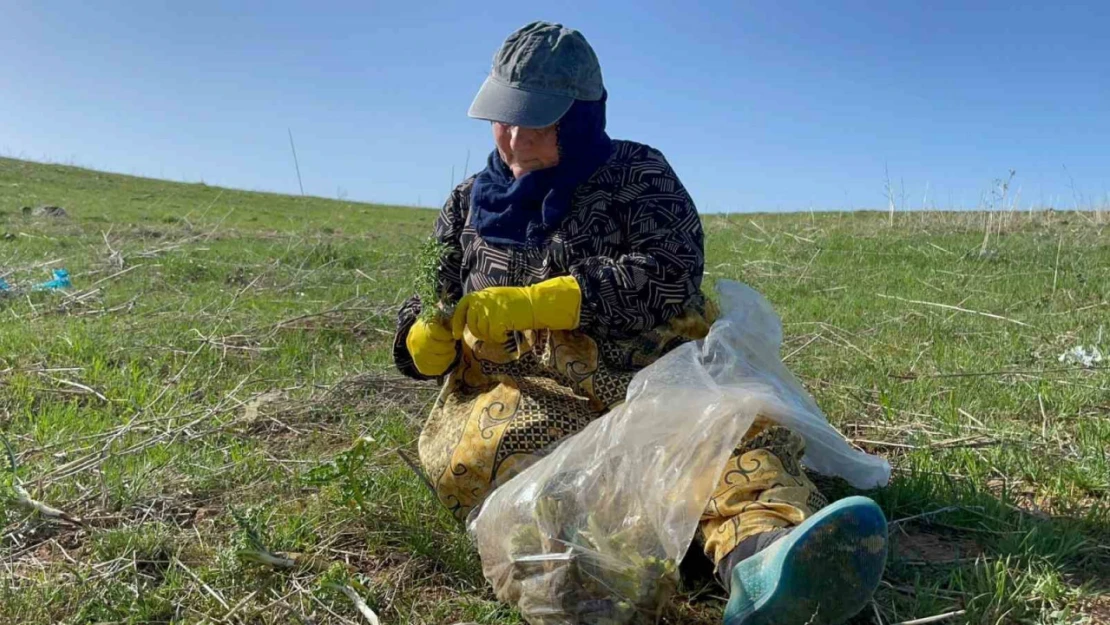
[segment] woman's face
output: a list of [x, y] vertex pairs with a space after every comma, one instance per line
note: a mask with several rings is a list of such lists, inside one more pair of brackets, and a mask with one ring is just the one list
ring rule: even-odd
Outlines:
[[510, 168], [514, 176], [518, 178], [528, 172], [553, 167], [558, 164], [559, 158], [556, 126], [552, 125], [544, 128], [535, 129], [509, 125], [499, 122], [492, 122], [494, 140], [501, 158]]

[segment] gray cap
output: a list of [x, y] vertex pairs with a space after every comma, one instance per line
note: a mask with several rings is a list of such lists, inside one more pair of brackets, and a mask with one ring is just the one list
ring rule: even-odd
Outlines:
[[467, 113], [470, 117], [532, 128], [549, 126], [557, 121], [568, 111], [575, 100], [597, 101], [603, 97], [604, 89], [600, 66], [593, 50], [581, 33], [558, 24], [543, 22], [533, 22], [511, 34], [495, 55], [491, 72], [479, 91]]

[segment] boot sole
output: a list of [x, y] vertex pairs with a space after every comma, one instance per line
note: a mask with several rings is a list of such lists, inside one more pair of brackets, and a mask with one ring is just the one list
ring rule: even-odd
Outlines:
[[860, 612], [870, 600], [882, 577], [887, 555], [887, 522], [881, 510], [870, 498], [849, 497], [829, 505], [798, 526], [790, 533], [760, 553], [741, 562], [732, 571], [730, 600], [725, 615], [725, 625], [837, 625]]

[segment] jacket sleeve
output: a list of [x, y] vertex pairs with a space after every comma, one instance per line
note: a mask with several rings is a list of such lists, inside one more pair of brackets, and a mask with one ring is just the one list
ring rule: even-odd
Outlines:
[[[439, 264], [438, 276], [440, 291], [446, 294], [447, 303], [457, 302], [463, 295], [462, 274], [462, 253], [460, 236], [466, 221], [472, 178], [456, 187], [441, 210], [434, 227], [433, 235], [445, 248]], [[414, 295], [405, 301], [398, 312], [397, 325], [393, 343], [393, 357], [395, 365], [399, 372], [408, 377], [421, 380], [433, 379], [420, 373], [416, 368], [406, 344], [408, 333], [419, 317], [424, 304], [418, 296]]]
[[[583, 292], [581, 326], [597, 336], [613, 338], [630, 338], [665, 323], [682, 312], [688, 302], [700, 292], [704, 268], [704, 240], [702, 226], [694, 203], [670, 166], [660, 153], [653, 151], [647, 159], [632, 166], [626, 187], [631, 198], [615, 207], [621, 216], [625, 239], [624, 251], [616, 257], [597, 256], [584, 259], [569, 268]], [[619, 199], [626, 190], [618, 190], [615, 195]]]

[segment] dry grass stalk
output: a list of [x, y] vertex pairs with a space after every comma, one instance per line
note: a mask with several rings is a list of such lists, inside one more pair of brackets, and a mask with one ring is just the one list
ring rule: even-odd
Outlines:
[[919, 300], [914, 300], [882, 294], [875, 294], [881, 298], [894, 300], [912, 304], [930, 306], [960, 312], [968, 313], [1013, 323], [1025, 327], [1034, 328], [1030, 324], [1017, 320], [999, 315], [946, 304]]
[[893, 625], [925, 625], [943, 621], [964, 615], [967, 612], [964, 610], [958, 610], [919, 619], [904, 621]]
[[110, 400], [102, 394], [89, 386], [76, 382], [62, 378], [58, 378], [43, 374], [46, 377], [56, 383], [72, 387], [93, 395], [102, 401], [107, 403]]
[[231, 608], [227, 603], [223, 596], [202, 580], [183, 563], [178, 559], [174, 557], [173, 562], [187, 574], [191, 578], [196, 582], [228, 612]]
[[381, 625], [378, 616], [374, 612], [357, 593], [355, 590], [348, 585], [331, 585], [340, 591], [348, 598], [363, 617], [372, 625]]

